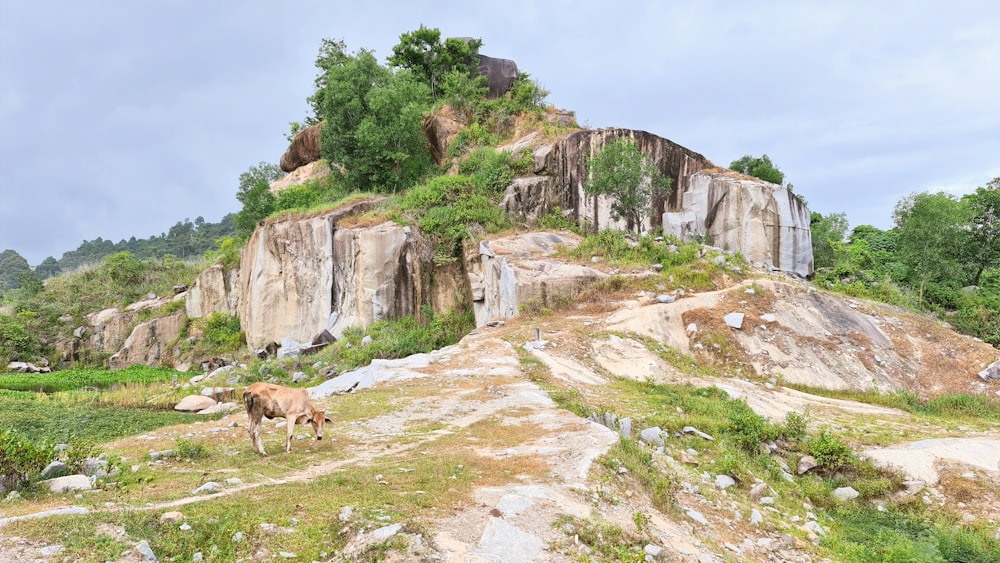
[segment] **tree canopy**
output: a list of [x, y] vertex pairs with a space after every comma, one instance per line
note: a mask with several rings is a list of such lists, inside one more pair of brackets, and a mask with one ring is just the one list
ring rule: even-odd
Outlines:
[[422, 26], [417, 30], [405, 33], [400, 36], [400, 41], [393, 49], [393, 53], [387, 60], [388, 64], [394, 67], [412, 71], [415, 76], [429, 86], [431, 97], [436, 99], [440, 94], [440, 84], [444, 76], [452, 72], [456, 72], [470, 76], [478, 74], [478, 51], [482, 44], [480, 39], [449, 38], [442, 41], [439, 29]]

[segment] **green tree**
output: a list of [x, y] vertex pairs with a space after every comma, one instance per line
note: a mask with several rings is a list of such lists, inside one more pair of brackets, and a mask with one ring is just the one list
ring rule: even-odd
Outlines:
[[925, 192], [911, 195], [899, 201], [894, 212], [894, 219], [898, 233], [898, 256], [908, 270], [908, 281], [918, 287], [918, 300], [922, 305], [927, 284], [954, 281], [961, 268], [958, 252], [963, 237], [967, 214], [961, 203], [949, 194], [943, 192], [932, 194]]
[[641, 232], [644, 216], [648, 214], [653, 194], [668, 195], [672, 187], [671, 179], [662, 175], [650, 156], [642, 153], [634, 139], [626, 137], [622, 137], [609, 142], [594, 156], [588, 162], [590, 177], [583, 187], [587, 195], [607, 195], [613, 198], [611, 209], [612, 217], [617, 220], [624, 219], [630, 229]]
[[243, 208], [236, 214], [234, 221], [238, 236], [244, 240], [249, 238], [261, 220], [271, 214], [274, 209], [275, 198], [270, 189], [270, 183], [284, 176], [284, 172], [276, 165], [260, 161], [258, 165], [250, 167], [247, 172], [242, 173], [239, 178], [239, 186], [236, 198], [243, 204]]
[[980, 187], [974, 193], [964, 197], [962, 201], [968, 206], [971, 217], [965, 242], [962, 246], [965, 259], [975, 273], [972, 280], [972, 285], [979, 285], [983, 272], [989, 269], [1000, 267], [1000, 176], [989, 181], [985, 187]]
[[331, 68], [326, 77], [323, 114], [325, 122], [320, 139], [322, 156], [329, 161], [342, 164], [346, 168], [345, 181], [351, 189], [363, 191], [394, 192], [411, 186], [432, 168], [432, 161], [422, 129], [423, 114], [431, 107], [429, 88], [407, 71], [394, 72], [378, 64], [372, 52], [361, 50], [342, 65]]
[[[324, 99], [327, 82], [328, 73], [333, 69], [344, 65], [350, 58], [346, 51], [346, 45], [343, 40], [322, 39], [315, 65], [319, 71], [314, 81], [314, 93], [307, 99], [313, 111], [313, 116], [306, 117], [306, 126], [314, 124], [320, 121], [325, 103]], [[292, 123], [292, 137], [302, 127], [297, 123]]]
[[427, 28], [421, 24], [420, 29], [401, 34], [399, 43], [393, 47], [393, 53], [387, 60], [388, 64], [394, 67], [410, 70], [429, 86], [431, 96], [436, 99], [440, 93], [439, 87], [443, 77], [454, 70], [473, 77], [478, 71], [478, 51], [482, 43], [481, 39], [470, 39], [448, 38], [442, 42], [440, 31], [436, 28]]
[[729, 168], [740, 173], [758, 178], [765, 181], [780, 185], [784, 182], [784, 175], [771, 161], [767, 154], [765, 154], [758, 158], [751, 155], [746, 155], [730, 163]]
[[19, 278], [22, 273], [31, 271], [30, 267], [26, 259], [17, 252], [11, 249], [7, 249], [0, 253], [0, 294], [7, 290], [19, 287]]
[[844, 242], [848, 226], [847, 218], [845, 213], [832, 213], [825, 216], [816, 212], [812, 212], [810, 226], [814, 260], [814, 265], [816, 269], [835, 266], [836, 260], [836, 252], [833, 243], [840, 243]]
[[57, 276], [62, 272], [57, 260], [53, 257], [49, 256], [42, 261], [35, 269], [35, 273], [38, 278], [42, 280]]

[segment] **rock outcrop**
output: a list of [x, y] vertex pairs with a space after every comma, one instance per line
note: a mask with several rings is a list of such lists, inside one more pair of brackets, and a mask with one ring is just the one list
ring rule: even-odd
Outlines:
[[[331, 175], [331, 167], [323, 159], [310, 162], [301, 166], [279, 179], [271, 183], [269, 186], [271, 193], [275, 194], [289, 187], [301, 185], [311, 180], [318, 180]], [[339, 172], [343, 174], [344, 170], [338, 167]]]
[[363, 200], [342, 208], [311, 217], [287, 218], [271, 221], [257, 229], [244, 249], [239, 284], [238, 313], [249, 344], [253, 349], [284, 338], [307, 343], [325, 329], [338, 338], [348, 326], [366, 326], [377, 320], [418, 314], [421, 305], [454, 304], [456, 296], [436, 296], [424, 280], [433, 275], [445, 277], [441, 272], [434, 274], [433, 255], [420, 237], [408, 227], [389, 222], [368, 226], [339, 226], [339, 220], [369, 210], [377, 200]]
[[706, 235], [713, 245], [729, 250], [739, 251], [749, 261], [769, 268], [793, 273], [805, 277], [814, 273], [809, 210], [801, 200], [784, 187], [755, 179], [740, 179], [730, 172], [715, 172], [701, 171], [690, 176], [686, 190], [679, 194], [678, 210], [664, 213], [662, 223], [665, 233], [673, 234], [686, 241]]
[[220, 263], [211, 266], [201, 273], [188, 291], [185, 302], [185, 310], [189, 318], [199, 318], [208, 316], [214, 312], [218, 312], [232, 315], [236, 312], [236, 294], [233, 290], [238, 284], [239, 270], [235, 269], [227, 271]]
[[185, 315], [183, 311], [179, 311], [171, 315], [154, 319], [140, 324], [135, 327], [119, 351], [109, 358], [109, 368], [113, 370], [126, 368], [132, 365], [141, 364], [154, 366], [172, 363], [174, 350], [171, 346], [176, 342], [184, 325]]
[[560, 246], [570, 248], [579, 244], [579, 237], [567, 233], [533, 232], [480, 242], [477, 255], [466, 258], [470, 262], [469, 277], [477, 327], [491, 320], [510, 318], [518, 315], [524, 305], [551, 307], [561, 300], [570, 301], [577, 296], [582, 288], [608, 276], [603, 272], [587, 267], [549, 259]]
[[627, 230], [633, 227], [624, 221], [611, 219], [611, 196], [586, 196], [584, 186], [588, 179], [587, 162], [612, 140], [625, 137], [633, 138], [642, 152], [649, 155], [662, 174], [673, 181], [673, 191], [668, 197], [654, 197], [641, 227], [648, 230], [659, 227], [686, 240], [705, 236], [716, 246], [741, 253], [750, 261], [802, 276], [810, 276], [813, 272], [809, 209], [786, 188], [717, 168], [703, 156], [668, 140], [644, 131], [614, 128], [579, 130], [549, 145], [533, 146], [534, 175], [516, 179], [507, 189], [502, 204], [508, 212], [522, 216], [530, 223], [558, 208], [575, 222], [588, 224], [595, 232], [606, 227]]
[[450, 106], [444, 105], [427, 116], [423, 123], [423, 129], [434, 162], [439, 165], [443, 165], [447, 159], [448, 148], [463, 126], [462, 122]]
[[322, 127], [322, 123], [318, 123], [302, 130], [297, 133], [293, 139], [289, 147], [280, 159], [280, 168], [286, 172], [291, 172], [302, 166], [320, 159], [320, 135]]

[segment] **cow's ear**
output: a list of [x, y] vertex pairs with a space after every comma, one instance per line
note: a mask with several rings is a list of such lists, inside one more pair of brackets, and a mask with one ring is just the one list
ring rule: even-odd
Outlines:
[[333, 421], [327, 416], [325, 416], [324, 419], [325, 423], [333, 424]]

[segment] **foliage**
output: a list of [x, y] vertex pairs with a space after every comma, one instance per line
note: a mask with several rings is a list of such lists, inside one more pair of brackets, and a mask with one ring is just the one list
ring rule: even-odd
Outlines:
[[725, 429], [727, 437], [731, 440], [745, 453], [752, 455], [760, 455], [762, 444], [775, 439], [779, 436], [779, 429], [767, 420], [753, 412], [745, 402], [739, 401], [731, 401], [727, 403], [726, 415], [727, 425]]
[[[14, 391], [0, 391], [0, 418], [3, 428], [10, 429], [32, 438], [35, 443], [96, 444], [170, 425], [190, 422], [195, 418], [189, 413], [181, 413], [168, 408], [164, 410], [150, 408], [107, 406], [99, 403], [96, 394], [73, 391], [68, 393], [44, 394]], [[211, 420], [203, 415], [199, 415], [198, 420]]]
[[935, 522], [918, 514], [913, 514], [893, 509], [880, 511], [874, 506], [849, 506], [832, 511], [829, 523], [830, 534], [820, 544], [838, 554], [838, 560], [849, 562], [898, 561], [983, 563], [995, 561], [1000, 557], [1000, 541], [990, 536], [985, 529], [972, 529], [944, 521]]
[[243, 206], [234, 219], [237, 235], [243, 240], [248, 239], [260, 222], [274, 211], [275, 196], [270, 192], [270, 184], [284, 176], [284, 172], [276, 165], [261, 161], [257, 166], [252, 166], [239, 176], [239, 186], [236, 197]]
[[246, 342], [245, 335], [242, 331], [239, 318], [233, 315], [213, 311], [211, 315], [194, 321], [195, 327], [201, 331], [201, 335], [207, 345], [217, 353], [231, 352], [243, 348]]
[[472, 121], [476, 110], [480, 102], [488, 97], [488, 88], [486, 76], [471, 76], [468, 72], [458, 71], [451, 71], [443, 76], [440, 86], [440, 95], [461, 119], [468, 125], [478, 125]]
[[[394, 320], [382, 320], [374, 322], [366, 329], [352, 327], [345, 330], [342, 338], [321, 352], [322, 356], [329, 355], [334, 365], [341, 371], [367, 365], [374, 359], [385, 359], [402, 358], [413, 354], [428, 352], [455, 343], [475, 327], [471, 307], [457, 307], [441, 315], [435, 315], [429, 309], [421, 312], [422, 321], [415, 316], [404, 317]], [[366, 335], [372, 338], [369, 343], [361, 344]]]
[[0, 253], [0, 296], [7, 290], [19, 287], [19, 277], [21, 273], [31, 271], [27, 260], [14, 250], [8, 249]]
[[404, 33], [400, 36], [400, 41], [393, 49], [393, 54], [386, 60], [391, 66], [410, 70], [422, 81], [428, 85], [431, 96], [435, 98], [439, 96], [442, 79], [452, 73], [473, 77], [478, 71], [478, 51], [482, 43], [481, 39], [470, 39], [448, 38], [442, 41], [439, 29], [422, 26], [417, 30]]
[[0, 363], [5, 366], [14, 359], [28, 359], [38, 352], [39, 342], [30, 332], [26, 323], [16, 317], [0, 313]]
[[964, 197], [961, 201], [967, 206], [970, 217], [961, 249], [964, 261], [970, 266], [975, 273], [971, 281], [971, 285], [980, 285], [984, 271], [994, 268], [1000, 268], [1000, 176], [988, 182], [986, 187], [980, 187], [975, 192]]
[[812, 212], [810, 225], [814, 264], [815, 269], [833, 267], [836, 263], [836, 252], [834, 244], [844, 242], [848, 225], [846, 213], [832, 213], [825, 216], [816, 212]]
[[424, 112], [430, 108], [430, 88], [407, 71], [395, 72], [379, 65], [371, 51], [361, 50], [356, 54], [345, 58], [325, 72], [322, 117], [325, 121], [320, 140], [322, 156], [330, 162], [337, 162], [345, 167], [347, 186], [353, 190], [384, 192], [396, 192], [409, 187], [430, 171], [432, 164], [421, 126]]
[[55, 451], [53, 446], [45, 441], [36, 439], [31, 440], [5, 425], [0, 427], [0, 485], [2, 489], [7, 490], [22, 486], [28, 482], [31, 476], [40, 472], [55, 456]]
[[671, 190], [671, 179], [663, 176], [650, 157], [641, 152], [635, 140], [627, 137], [622, 137], [607, 143], [602, 150], [587, 161], [590, 176], [583, 188], [588, 195], [604, 195], [612, 197], [611, 212], [613, 218], [617, 220], [625, 220], [629, 229], [634, 229], [637, 234], [642, 230], [644, 217], [649, 211], [653, 195], [668, 195]]
[[767, 154], [764, 154], [760, 157], [755, 157], [751, 155], [746, 155], [730, 163], [729, 168], [737, 172], [754, 177], [775, 184], [781, 185], [784, 180], [784, 175], [771, 161]]
[[942, 192], [935, 194], [912, 194], [898, 203], [893, 216], [898, 234], [898, 258], [907, 268], [906, 281], [919, 287], [918, 301], [922, 304], [928, 284], [949, 286], [955, 272], [960, 270], [959, 254], [954, 250], [960, 247], [964, 232], [961, 227], [965, 222], [965, 211], [959, 201], [949, 194]]
[[820, 432], [819, 436], [808, 442], [809, 453], [815, 458], [818, 466], [831, 473], [855, 464], [857, 460], [851, 448], [832, 435], [829, 430], [824, 428]]
[[138, 365], [115, 371], [82, 368], [63, 370], [56, 373], [40, 374], [0, 374], [0, 389], [23, 391], [35, 391], [48, 393], [88, 388], [105, 388], [113, 385], [161, 382], [170, 381], [177, 375], [177, 371], [170, 368]]
[[37, 277], [42, 280], [59, 275], [63, 271], [58, 262], [54, 257], [50, 256], [44, 259], [34, 270]]

